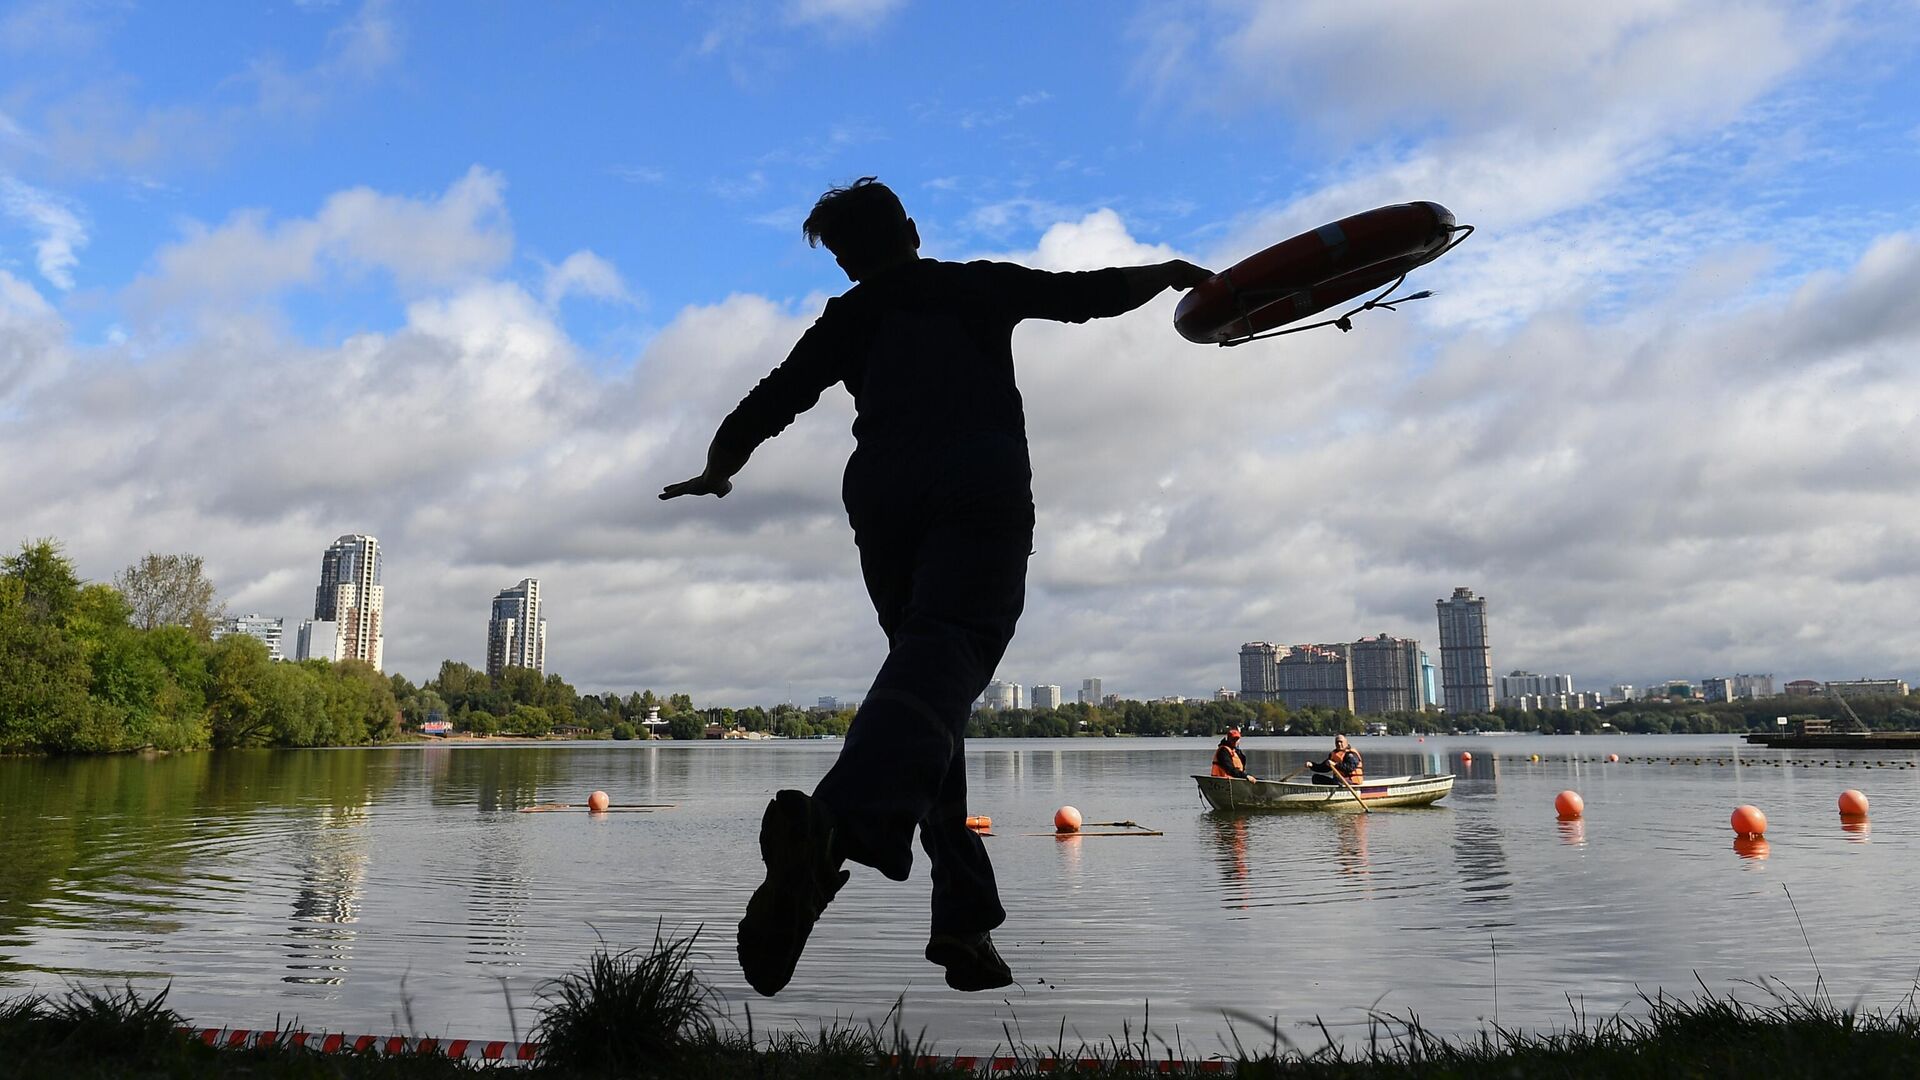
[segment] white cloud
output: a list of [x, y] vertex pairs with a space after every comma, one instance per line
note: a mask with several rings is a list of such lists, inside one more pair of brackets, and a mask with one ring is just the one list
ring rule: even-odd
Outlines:
[[797, 23], [863, 30], [875, 27], [903, 5], [903, 0], [788, 0], [786, 8], [789, 19]]
[[542, 296], [550, 308], [569, 295], [581, 295], [609, 301], [632, 302], [632, 297], [626, 283], [618, 271], [611, 263], [590, 251], [582, 250], [570, 255], [558, 265], [547, 267]]
[[73, 271], [78, 264], [77, 250], [88, 244], [88, 233], [78, 214], [65, 200], [54, 194], [28, 185], [11, 176], [0, 175], [0, 208], [11, 219], [35, 232], [36, 265], [42, 277], [64, 291], [74, 287]]
[[208, 82], [214, 96], [158, 101], [144, 93], [143, 81], [118, 67], [105, 40], [119, 21], [121, 6], [32, 2], [0, 17], [0, 46], [57, 75], [36, 75], [30, 67], [0, 89], [15, 115], [0, 118], [0, 162], [10, 143], [61, 170], [88, 174], [107, 168], [146, 173], [184, 163], [198, 169], [218, 160], [236, 140], [260, 138], [265, 125], [283, 124], [291, 117], [307, 119], [396, 68], [404, 50], [404, 29], [382, 0], [369, 0], [324, 33], [308, 62], [290, 64], [274, 53], [255, 53], [232, 71], [214, 72]]
[[64, 363], [66, 329], [52, 306], [29, 284], [0, 269], [0, 419], [11, 416], [10, 401], [32, 383], [52, 378]]
[[[1334, 640], [1383, 631], [1432, 640], [1433, 599], [1464, 583], [1493, 598], [1495, 663], [1574, 673], [1584, 684], [1736, 669], [1803, 675], [1907, 674], [1919, 641], [1904, 600], [1920, 570], [1899, 539], [1920, 525], [1906, 505], [1920, 471], [1920, 377], [1908, 361], [1920, 339], [1920, 310], [1904, 299], [1920, 260], [1920, 239], [1901, 232], [1858, 247], [1849, 263], [1779, 285], [1765, 244], [1677, 257], [1675, 296], [1626, 293], [1600, 318], [1565, 297], [1503, 320], [1461, 320], [1439, 304], [1333, 331], [1225, 350], [1188, 345], [1170, 331], [1171, 295], [1130, 316], [1083, 325], [1027, 324], [1015, 336], [1041, 507], [1028, 613], [1001, 673], [1028, 683], [1102, 675], [1118, 691], [1203, 693], [1233, 680], [1241, 640]], [[267, 614], [303, 615], [317, 552], [341, 531], [372, 531], [385, 544], [390, 665], [422, 679], [445, 657], [480, 660], [487, 598], [522, 575], [540, 577], [548, 597], [553, 668], [584, 686], [686, 690], [717, 704], [861, 693], [885, 648], [868, 609], [837, 488], [852, 409], [838, 389], [754, 457], [729, 499], [657, 501], [659, 487], [697, 472], [715, 424], [802, 334], [824, 297], [789, 306], [749, 295], [679, 311], [624, 369], [586, 361], [560, 321], [555, 297], [624, 287], [613, 266], [578, 251], [529, 288], [495, 278], [511, 253], [499, 178], [476, 172], [429, 200], [358, 191], [303, 220], [237, 216], [158, 258], [156, 281], [195, 282], [229, 298], [182, 337], [81, 351], [35, 289], [0, 272], [0, 459], [35, 465], [0, 471], [0, 497], [19, 536], [59, 535], [96, 580], [151, 549], [200, 551], [226, 593]], [[405, 268], [411, 300], [399, 325], [309, 346], [286, 340], [244, 302], [344, 268]], [[1062, 269], [1166, 258], [1110, 209], [1055, 220], [1017, 260]], [[428, 260], [429, 274], [365, 234], [470, 254]]]
[[436, 198], [416, 199], [357, 188], [331, 195], [313, 217], [274, 221], [260, 211], [242, 211], [215, 228], [190, 224], [185, 239], [158, 252], [155, 272], [135, 285], [137, 293], [151, 305], [214, 306], [230, 301], [271, 296], [289, 287], [312, 284], [330, 272], [385, 271], [407, 292], [473, 280], [501, 266], [511, 253], [513, 240], [504, 200], [504, 179], [476, 165]]

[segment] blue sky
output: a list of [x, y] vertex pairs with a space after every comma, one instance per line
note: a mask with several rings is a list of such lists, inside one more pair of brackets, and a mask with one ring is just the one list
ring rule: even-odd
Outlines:
[[[1633, 0], [1579, 12], [1481, 0], [1407, 8], [1374, 0], [1033, 5], [800, 0], [615, 6], [488, 4], [0, 4], [0, 445], [12, 533], [63, 537], [89, 577], [104, 578], [148, 550], [200, 550], [235, 608], [301, 617], [320, 550], [338, 533], [375, 532], [388, 548], [389, 665], [421, 679], [445, 656], [478, 661], [491, 592], [535, 573], [550, 597], [554, 666], [582, 685], [686, 689], [722, 702], [862, 691], [879, 653], [834, 490], [848, 409], [834, 400], [763, 452], [725, 503], [650, 505], [651, 491], [694, 470], [712, 426], [846, 282], [797, 226], [824, 187], [873, 173], [897, 186], [935, 257], [1004, 257], [1059, 269], [1181, 256], [1220, 266], [1321, 221], [1404, 198], [1437, 199], [1482, 231], [1422, 276], [1439, 297], [1346, 334], [1224, 351], [1187, 346], [1166, 327], [1171, 299], [1109, 324], [1023, 329], [1019, 338], [1043, 510], [1029, 615], [1002, 675], [1031, 684], [1100, 675], [1121, 692], [1196, 694], [1233, 681], [1241, 640], [1345, 641], [1382, 630], [1432, 641], [1432, 601], [1464, 583], [1494, 598], [1496, 667], [1572, 672], [1581, 686], [1764, 669], [1786, 677], [1917, 676], [1910, 609], [1914, 422], [1920, 92], [1913, 4]], [[746, 638], [762, 651], [750, 672], [725, 645]]]

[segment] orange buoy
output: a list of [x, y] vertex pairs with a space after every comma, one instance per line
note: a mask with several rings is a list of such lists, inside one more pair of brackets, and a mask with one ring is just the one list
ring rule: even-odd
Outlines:
[[1619, 757], [1617, 753], [1609, 753], [1606, 758], [1606, 761], [1610, 763], [1616, 763], [1619, 761]]
[[1842, 792], [1838, 799], [1838, 808], [1841, 815], [1864, 817], [1868, 814], [1869, 803], [1867, 797], [1857, 789], [1849, 789]]
[[610, 805], [610, 798], [604, 791], [596, 790], [591, 793], [588, 799], [588, 807], [591, 812], [597, 813], [606, 811]]
[[1731, 826], [1734, 832], [1744, 837], [1760, 837], [1766, 832], [1767, 822], [1765, 815], [1760, 809], [1752, 805], [1743, 804], [1735, 809], [1731, 816]]
[[1057, 833], [1075, 833], [1080, 830], [1083, 818], [1080, 812], [1074, 806], [1068, 805], [1058, 809], [1054, 816], [1054, 824]]
[[1460, 760], [1464, 763], [1470, 763], [1472, 760], [1472, 753], [1463, 750], [1460, 755]]
[[987, 831], [992, 829], [992, 821], [989, 816], [979, 815], [965, 817], [965, 825], [967, 829], [978, 831]]
[[1558, 817], [1562, 820], [1574, 820], [1579, 819], [1583, 816], [1584, 804], [1582, 797], [1576, 792], [1571, 790], [1564, 790], [1556, 796], [1554, 803]]

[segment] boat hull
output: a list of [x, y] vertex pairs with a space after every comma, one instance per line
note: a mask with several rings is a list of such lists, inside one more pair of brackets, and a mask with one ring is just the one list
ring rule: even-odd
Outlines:
[[[1345, 786], [1296, 781], [1272, 782], [1206, 775], [1193, 775], [1203, 797], [1217, 810], [1358, 812], [1363, 808]], [[1427, 806], [1450, 794], [1455, 777], [1451, 773], [1392, 777], [1364, 781], [1356, 789], [1367, 808]]]

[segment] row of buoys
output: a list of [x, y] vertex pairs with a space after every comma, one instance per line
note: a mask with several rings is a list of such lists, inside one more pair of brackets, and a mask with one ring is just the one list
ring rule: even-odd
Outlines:
[[[1763, 811], [1750, 804], [1741, 804], [1732, 812], [1730, 823], [1733, 830], [1740, 837], [1758, 838], [1766, 832], [1767, 820]], [[1841, 792], [1836, 805], [1844, 822], [1863, 822], [1868, 817], [1869, 799], [1857, 789], [1849, 789]], [[1563, 790], [1555, 796], [1554, 805], [1558, 818], [1563, 821], [1580, 820], [1584, 815], [1584, 799], [1574, 790]]]
[[[1807, 767], [1920, 769], [1920, 761], [1877, 760], [1869, 761], [1828, 760], [1812, 761], [1721, 758], [1622, 758], [1616, 752], [1595, 758], [1569, 757], [1563, 760], [1570, 762], [1641, 763], [1645, 764], [1738, 766], [1753, 767]], [[1532, 754], [1523, 759], [1516, 757], [1511, 760], [1524, 760], [1531, 763], [1546, 762], [1547, 758], [1539, 754]], [[1463, 751], [1458, 755], [1462, 765], [1471, 764], [1474, 759], [1470, 751]], [[1496, 754], [1491, 760], [1501, 760]]]

